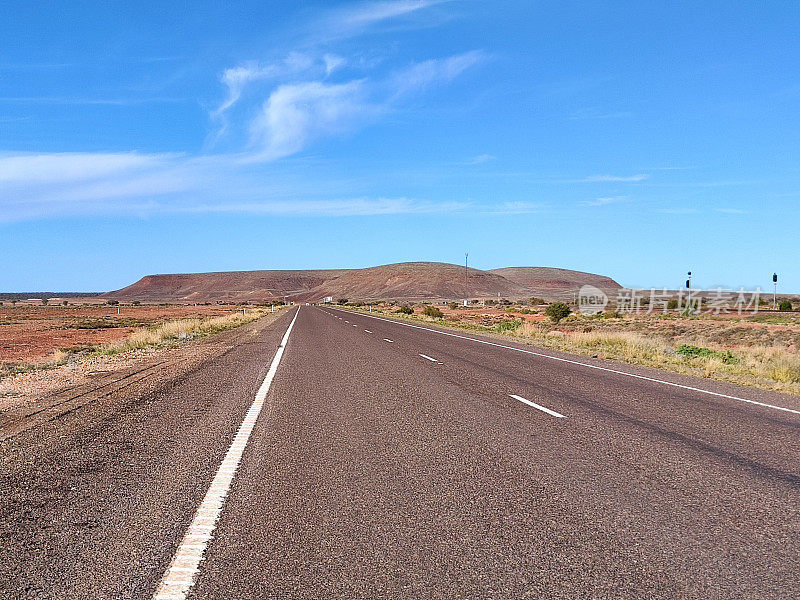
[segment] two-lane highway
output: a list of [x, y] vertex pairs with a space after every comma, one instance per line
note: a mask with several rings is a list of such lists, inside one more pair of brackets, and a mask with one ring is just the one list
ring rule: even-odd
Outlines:
[[[162, 468], [137, 469], [136, 483], [116, 466], [97, 464], [119, 478], [95, 475], [94, 494], [111, 480], [117, 492], [140, 498], [150, 488], [164, 504], [161, 513], [147, 503], [146, 520], [136, 516], [136, 502], [124, 504], [127, 514], [97, 514], [93, 529], [76, 543], [46, 545], [47, 528], [64, 516], [41, 489], [61, 460], [53, 453], [41, 454], [45, 475], [5, 473], [4, 485], [25, 480], [27, 489], [16, 493], [48, 508], [5, 513], [4, 547], [45, 545], [54, 563], [16, 564], [3, 588], [7, 597], [27, 597], [20, 587], [26, 575], [34, 597], [137, 598], [375, 598], [797, 598], [800, 594], [800, 401], [791, 397], [562, 354], [325, 307], [301, 307], [277, 322], [258, 344], [199, 373], [197, 387], [164, 392], [151, 407], [135, 410], [138, 441], [134, 442], [117, 423], [133, 419], [124, 413], [111, 423], [113, 435], [100, 424], [91, 430], [118, 444], [131, 443], [130, 463], [163, 464]], [[187, 425], [183, 449], [154, 442], [195, 404], [205, 408]], [[200, 557], [187, 585], [163, 586], [182, 577], [181, 543]], [[57, 584], [58, 570], [100, 569], [87, 583]], [[205, 451], [207, 457], [191, 476], [175, 463], [181, 455], [192, 466]], [[224, 490], [207, 515], [200, 501]], [[71, 449], [89, 443], [80, 433], [69, 433]], [[106, 551], [115, 566], [117, 577], [96, 558]], [[67, 469], [63, 485], [87, 485]], [[223, 373], [225, 364], [239, 371], [241, 382]], [[204, 418], [224, 415], [223, 428]], [[123, 454], [106, 451], [104, 457], [121, 461]], [[38, 543], [19, 538], [33, 530]], [[222, 461], [235, 448], [236, 463]], [[160, 449], [139, 456], [139, 447]]]

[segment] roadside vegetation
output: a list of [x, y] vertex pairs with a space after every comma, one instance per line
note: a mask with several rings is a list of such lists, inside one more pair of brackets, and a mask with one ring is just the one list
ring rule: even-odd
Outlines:
[[[683, 316], [679, 314], [633, 315], [610, 311], [591, 316], [572, 313], [566, 303], [552, 303], [542, 311], [519, 307], [484, 309], [491, 312], [491, 318], [469, 320], [460, 306], [444, 314], [439, 308], [427, 305], [419, 306], [404, 305], [399, 308], [388, 305], [373, 307], [373, 312], [389, 314], [398, 319], [440, 325], [508, 338], [520, 342], [596, 358], [616, 360], [633, 364], [670, 370], [685, 374], [742, 384], [788, 393], [800, 394], [800, 324], [795, 316], [759, 314], [753, 317], [723, 319], [716, 315]], [[441, 316], [433, 315], [435, 309]]]
[[[0, 362], [0, 379], [12, 375], [38, 370], [53, 369], [73, 361], [96, 356], [110, 356], [136, 350], [171, 347], [189, 340], [218, 333], [235, 328], [258, 319], [269, 312], [263, 308], [251, 308], [241, 312], [236, 312], [224, 315], [201, 318], [190, 318], [171, 320], [159, 324], [138, 327], [124, 339], [114, 342], [74, 348], [57, 349], [45, 361], [33, 362]], [[107, 319], [88, 322], [80, 322], [74, 326], [78, 328], [100, 329], [110, 326], [116, 327], [134, 325], [136, 321], [116, 320]]]

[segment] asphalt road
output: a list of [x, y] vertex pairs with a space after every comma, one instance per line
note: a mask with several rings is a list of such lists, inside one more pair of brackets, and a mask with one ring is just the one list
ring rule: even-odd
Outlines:
[[328, 308], [302, 307], [162, 390], [103, 409], [91, 407], [29, 429], [0, 444], [0, 594], [5, 598], [190, 598], [799, 598], [800, 588], [800, 400], [793, 397], [531, 348], [466, 334], [452, 334]]

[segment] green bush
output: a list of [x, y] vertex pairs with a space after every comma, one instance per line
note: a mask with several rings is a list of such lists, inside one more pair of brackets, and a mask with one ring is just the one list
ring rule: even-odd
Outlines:
[[347, 304], [349, 300], [346, 298], [340, 298], [337, 300], [337, 304], [342, 305], [343, 305]]
[[679, 304], [678, 300], [673, 298], [668, 301], [667, 305], [667, 309], [672, 310], [674, 310], [678, 308]]
[[530, 305], [542, 305], [546, 304], [546, 302], [543, 298], [537, 297], [532, 297], [528, 299], [528, 301]]
[[551, 320], [552, 322], [556, 324], [571, 314], [571, 309], [568, 304], [561, 302], [554, 302], [547, 306], [545, 313]]
[[495, 326], [495, 330], [499, 332], [510, 331], [515, 331], [522, 326], [523, 322], [522, 320], [509, 319], [511, 320], [505, 320], [501, 322]]
[[400, 313], [409, 315], [414, 313], [412, 312], [414, 312], [412, 307], [408, 305], [402, 305], [398, 310], [397, 312]]
[[718, 351], [707, 348], [686, 344], [682, 344], [676, 349], [676, 353], [680, 354], [689, 358], [718, 358], [727, 364], [734, 364], [738, 362], [738, 359], [728, 350], [722, 351]]
[[423, 315], [436, 318], [442, 318], [445, 316], [440, 309], [436, 307], [432, 306], [426, 306], [422, 312]]
[[787, 299], [785, 299], [780, 302], [779, 306], [779, 310], [784, 311], [791, 311], [793, 310], [792, 303]]
[[453, 310], [457, 309], [458, 305], [458, 303], [456, 302], [450, 302], [449, 304], [449, 308]]

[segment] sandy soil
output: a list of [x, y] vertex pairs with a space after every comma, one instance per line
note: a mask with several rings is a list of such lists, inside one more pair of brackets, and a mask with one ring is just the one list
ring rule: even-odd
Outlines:
[[175, 305], [112, 306], [92, 304], [63, 306], [47, 306], [18, 303], [15, 307], [6, 301], [0, 308], [0, 361], [34, 363], [46, 361], [56, 349], [84, 347], [123, 339], [136, 328], [175, 319], [223, 315], [240, 308], [229, 305], [194, 306], [190, 305]]

